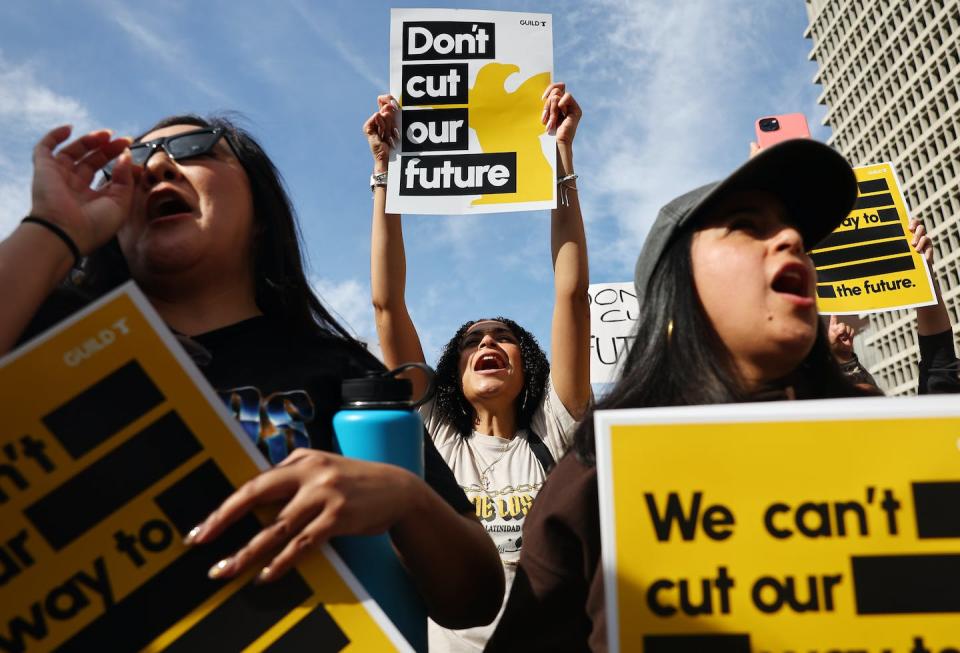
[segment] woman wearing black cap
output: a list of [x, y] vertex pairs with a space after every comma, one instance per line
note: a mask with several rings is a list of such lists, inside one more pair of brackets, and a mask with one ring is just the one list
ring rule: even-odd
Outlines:
[[[816, 273], [805, 249], [828, 235], [851, 209], [857, 194], [856, 180], [848, 163], [831, 148], [808, 139], [783, 142], [757, 155], [722, 182], [698, 188], [670, 202], [659, 213], [637, 262], [635, 282], [641, 311], [636, 339], [625, 363], [622, 377], [595, 409], [706, 404], [778, 399], [796, 399], [857, 396], [861, 393], [846, 380], [831, 355], [815, 304]], [[571, 452], [562, 459], [541, 492], [524, 528], [524, 547], [506, 611], [486, 650], [606, 650], [605, 614], [600, 557], [600, 539], [592, 416], [587, 414], [578, 427]]]

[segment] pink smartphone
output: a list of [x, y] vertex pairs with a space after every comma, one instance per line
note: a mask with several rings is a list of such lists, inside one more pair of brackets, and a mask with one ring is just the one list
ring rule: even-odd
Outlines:
[[773, 116], [763, 117], [756, 121], [755, 128], [757, 143], [761, 149], [789, 139], [798, 138], [810, 138], [810, 133], [805, 116], [801, 113], [793, 113]]

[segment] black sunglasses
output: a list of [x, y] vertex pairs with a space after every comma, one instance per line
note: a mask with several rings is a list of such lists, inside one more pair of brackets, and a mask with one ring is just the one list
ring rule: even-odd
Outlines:
[[[173, 135], [131, 145], [130, 150], [133, 162], [137, 165], [144, 166], [153, 154], [162, 149], [171, 160], [179, 161], [207, 154], [212, 150], [220, 139], [224, 137], [234, 154], [237, 154], [225, 129], [221, 127], [210, 127]], [[102, 168], [104, 176], [109, 180], [115, 163], [111, 161]]]

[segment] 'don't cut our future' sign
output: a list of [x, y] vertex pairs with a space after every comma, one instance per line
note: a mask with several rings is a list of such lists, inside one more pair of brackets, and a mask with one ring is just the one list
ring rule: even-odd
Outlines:
[[442, 9], [392, 9], [391, 14], [391, 92], [400, 102], [398, 151], [393, 149], [388, 169], [387, 210], [393, 213], [463, 214], [548, 209], [556, 207], [555, 136], [546, 133], [541, 120], [543, 105], [542, 95], [552, 80], [552, 17], [546, 14]]

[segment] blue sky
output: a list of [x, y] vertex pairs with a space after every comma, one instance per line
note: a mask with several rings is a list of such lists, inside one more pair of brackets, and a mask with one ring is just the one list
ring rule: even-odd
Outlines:
[[[658, 208], [679, 193], [726, 174], [746, 157], [756, 117], [773, 113], [805, 112], [815, 137], [827, 138], [813, 78], [817, 66], [806, 58], [813, 43], [802, 38], [807, 21], [803, 0], [592, 0], [525, 2], [384, 3], [362, 0], [312, 3], [306, 0], [136, 3], [113, 1], [5, 2], [0, 7], [0, 235], [7, 234], [29, 208], [30, 148], [49, 127], [68, 122], [83, 130], [105, 127], [133, 135], [167, 114], [237, 110], [283, 172], [300, 216], [315, 288], [361, 338], [376, 341], [369, 301], [370, 157], [360, 126], [376, 106], [374, 97], [388, 88], [389, 7], [434, 6], [553, 13], [554, 77], [567, 83], [585, 111], [575, 145], [575, 163], [586, 224], [593, 282], [630, 281], [637, 253]], [[548, 349], [552, 294], [548, 212], [529, 212], [468, 217], [409, 216], [404, 222], [408, 257], [408, 303], [431, 363], [461, 322], [483, 316], [506, 315], [529, 327]]]

